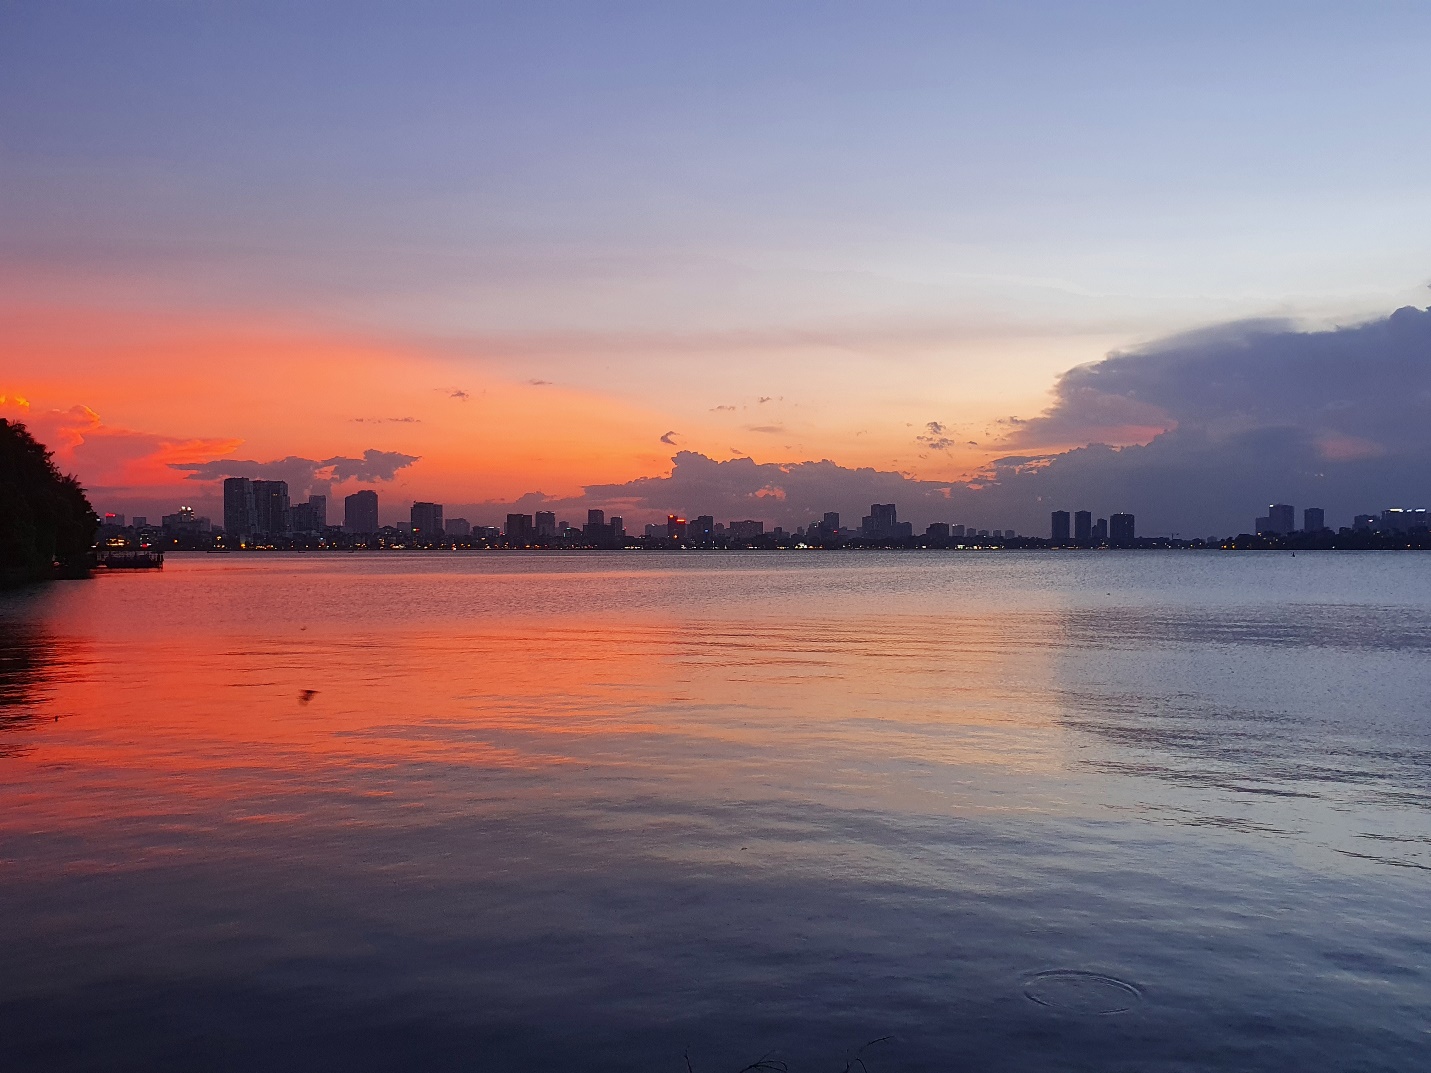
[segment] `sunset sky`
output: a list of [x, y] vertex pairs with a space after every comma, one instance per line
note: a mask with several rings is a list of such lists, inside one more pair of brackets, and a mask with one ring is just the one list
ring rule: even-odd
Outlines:
[[[637, 525], [671, 508], [800, 523], [813, 508], [857, 510], [879, 489], [904, 496], [913, 521], [943, 520], [1036, 527], [1054, 499], [1141, 465], [1097, 511], [1135, 509], [1154, 526], [1228, 525], [1271, 499], [1323, 497], [1330, 512], [1420, 498], [1431, 406], [1431, 326], [1393, 310], [1431, 302], [1431, 144], [1424, 135], [1431, 5], [1271, 3], [179, 4], [0, 3], [0, 415], [24, 420], [86, 484], [99, 511], [158, 514], [190, 502], [215, 515], [224, 473], [292, 474], [295, 494], [377, 487], [387, 522], [426, 498], [477, 521], [495, 521], [513, 504], [620, 505]], [[1184, 449], [1194, 433], [1232, 458], [1280, 436], [1276, 466], [1244, 487], [1210, 486], [1194, 519], [1153, 495], [1169, 481], [1143, 464]], [[1066, 473], [1087, 462], [1085, 482], [1023, 491], [1013, 473]], [[1237, 393], [1198, 395], [1209, 367], [1235, 370]], [[672, 467], [720, 475], [721, 487], [681, 484]], [[805, 495], [791, 483], [822, 459], [832, 464]], [[1150, 452], [1075, 451], [1092, 443]]]

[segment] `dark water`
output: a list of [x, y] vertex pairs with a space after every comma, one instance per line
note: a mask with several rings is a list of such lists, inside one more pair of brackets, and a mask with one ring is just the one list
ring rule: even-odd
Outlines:
[[731, 1073], [763, 1057], [798, 1071], [988, 1070], [1413, 1070], [1431, 1065], [1431, 558], [1412, 554], [790, 554], [195, 557], [172, 559], [162, 573], [96, 578], [0, 599], [0, 1067], [21, 1070], [686, 1070]]

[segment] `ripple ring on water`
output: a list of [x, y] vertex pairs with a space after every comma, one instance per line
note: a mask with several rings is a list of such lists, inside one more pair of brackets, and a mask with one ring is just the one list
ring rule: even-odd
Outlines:
[[1024, 993], [1027, 998], [1040, 1005], [1069, 1012], [1103, 1016], [1126, 1012], [1132, 1009], [1143, 997], [1141, 989], [1132, 983], [1107, 975], [1083, 970], [1055, 969], [1034, 973], [1024, 979]]

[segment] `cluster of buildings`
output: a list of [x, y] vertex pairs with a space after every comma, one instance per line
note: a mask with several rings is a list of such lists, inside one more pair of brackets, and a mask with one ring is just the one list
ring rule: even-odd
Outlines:
[[1130, 513], [1115, 513], [1106, 518], [1094, 519], [1092, 513], [1086, 510], [1078, 510], [1071, 515], [1068, 511], [1059, 510], [1051, 512], [1050, 542], [1056, 546], [1129, 548], [1135, 545], [1135, 516]]
[[266, 480], [235, 477], [224, 480], [224, 532], [229, 538], [278, 537], [297, 535], [320, 535], [327, 529], [327, 496], [310, 495], [305, 503], [291, 504], [287, 482], [279, 480]]
[[[873, 504], [857, 528], [843, 526], [838, 512], [829, 512], [792, 532], [754, 519], [717, 522], [712, 514], [688, 518], [670, 514], [664, 522], [645, 525], [643, 534], [628, 533], [622, 517], [590, 509], [584, 523], [576, 526], [550, 512], [508, 513], [504, 527], [471, 524], [466, 518], [446, 518], [443, 504], [425, 501], [411, 503], [408, 522], [390, 527], [379, 523], [379, 494], [366, 488], [344, 498], [342, 525], [329, 525], [327, 496], [312, 495], [302, 502], [291, 502], [287, 481], [231, 477], [223, 482], [224, 515], [221, 529], [186, 506], [162, 519], [162, 535], [175, 543], [196, 545], [212, 537], [229, 547], [341, 541], [386, 546], [420, 546], [453, 542], [509, 546], [561, 546], [603, 548], [676, 544], [699, 547], [815, 545], [834, 546], [856, 542], [943, 546], [949, 543], [1020, 540], [1014, 528], [989, 530], [961, 524], [932, 523], [918, 536], [909, 522], [899, 521], [896, 504]], [[128, 528], [143, 538], [160, 534], [145, 517], [135, 517]], [[127, 529], [124, 516], [109, 514], [102, 520], [112, 531]]]
[[[1300, 529], [1296, 526], [1296, 511], [1294, 505], [1275, 503], [1269, 506], [1267, 515], [1255, 518], [1254, 533], [1258, 536], [1288, 536], [1296, 533], [1314, 535], [1332, 532], [1325, 522], [1325, 513], [1322, 508], [1308, 507], [1303, 510], [1303, 523]], [[1375, 514], [1355, 514], [1351, 530], [1355, 533], [1410, 534], [1427, 530], [1431, 520], [1427, 508], [1387, 508]]]

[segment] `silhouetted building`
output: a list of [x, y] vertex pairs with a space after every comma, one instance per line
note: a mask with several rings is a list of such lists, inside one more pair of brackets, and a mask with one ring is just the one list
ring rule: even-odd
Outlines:
[[379, 530], [378, 515], [378, 497], [376, 492], [371, 490], [362, 490], [345, 497], [344, 504], [344, 529], [350, 533], [363, 534], [375, 533]]
[[821, 524], [830, 536], [838, 535], [840, 528], [840, 516], [838, 512], [826, 512], [823, 516]]
[[947, 523], [936, 523], [929, 524], [926, 530], [926, 538], [936, 541], [947, 541], [950, 537], [950, 525]]
[[533, 516], [518, 513], [506, 515], [505, 536], [509, 544], [528, 544], [535, 538], [535, 529]]
[[1361, 531], [1369, 531], [1376, 527], [1379, 522], [1378, 516], [1369, 514], [1361, 514], [1354, 517], [1353, 526], [1354, 530]]
[[196, 516], [194, 509], [189, 506], [181, 506], [175, 514], [161, 516], [161, 524], [162, 528], [172, 534], [208, 533], [211, 527], [209, 518]]
[[865, 539], [882, 540], [898, 540], [912, 537], [912, 523], [900, 523], [897, 518], [896, 504], [890, 504], [872, 504], [870, 515], [863, 517], [861, 525], [861, 534]]
[[623, 520], [614, 515], [608, 525], [606, 521], [604, 511], [593, 509], [588, 511], [588, 520], [581, 532], [582, 542], [591, 547], [607, 549], [613, 549], [621, 546], [625, 538]]
[[1267, 516], [1256, 518], [1256, 532], [1260, 535], [1278, 535], [1292, 533], [1295, 529], [1295, 510], [1292, 505], [1284, 504], [1271, 504]]
[[896, 538], [898, 526], [896, 504], [872, 504], [869, 515], [862, 518], [861, 527], [861, 535], [868, 539], [884, 540]]
[[420, 541], [441, 539], [445, 534], [443, 515], [443, 505], [431, 502], [414, 502], [410, 509], [410, 522], [414, 538]]
[[1091, 512], [1084, 510], [1074, 512], [1073, 521], [1073, 537], [1076, 543], [1086, 544], [1091, 542], [1092, 532], [1092, 517]]
[[283, 481], [253, 480], [252, 485], [255, 509], [255, 519], [254, 532], [268, 536], [279, 536], [289, 531], [289, 494], [287, 482]]
[[1108, 520], [1105, 518], [1100, 518], [1093, 524], [1091, 535], [1091, 542], [1095, 544], [1102, 544], [1107, 542], [1109, 537], [1109, 531]]
[[1305, 508], [1303, 514], [1303, 531], [1307, 533], [1318, 533], [1326, 528], [1325, 523], [1324, 510], [1320, 508]]
[[713, 541], [715, 533], [715, 524], [713, 516], [703, 515], [695, 518], [688, 528], [688, 534], [691, 539], [705, 543]]
[[950, 526], [950, 538], [963, 538], [966, 534], [966, 530], [964, 524], [955, 524]]
[[311, 535], [321, 532], [322, 526], [319, 521], [313, 504], [309, 502], [293, 505], [290, 510], [290, 531], [296, 535]]
[[327, 528], [327, 495], [316, 494], [309, 496], [307, 502], [312, 511], [315, 524], [315, 531], [320, 533]]
[[1060, 510], [1051, 513], [1051, 541], [1055, 544], [1061, 545], [1069, 543], [1070, 538], [1070, 516], [1068, 512]]
[[666, 535], [668, 539], [685, 539], [688, 531], [688, 524], [686, 519], [673, 515], [668, 515], [666, 522]]
[[242, 477], [229, 477], [224, 482], [224, 532], [230, 539], [241, 539], [252, 535], [256, 526], [256, 512], [253, 487], [250, 479]]
[[471, 535], [472, 528], [468, 520], [464, 518], [451, 518], [444, 521], [444, 531], [446, 535], [456, 537], [467, 537]]
[[555, 538], [557, 534], [556, 518], [554, 512], [536, 512], [534, 516], [534, 534], [539, 539], [546, 539]]
[[1394, 532], [1409, 533], [1418, 529], [1428, 528], [1428, 511], [1424, 508], [1388, 508], [1381, 511], [1380, 528], [1386, 532]]
[[1131, 547], [1135, 540], [1135, 515], [1124, 513], [1116, 513], [1109, 516], [1109, 544], [1114, 547]]
[[727, 533], [732, 540], [751, 540], [762, 536], [764, 532], [764, 521], [752, 520], [743, 520], [741, 521], [732, 521], [727, 528]]

